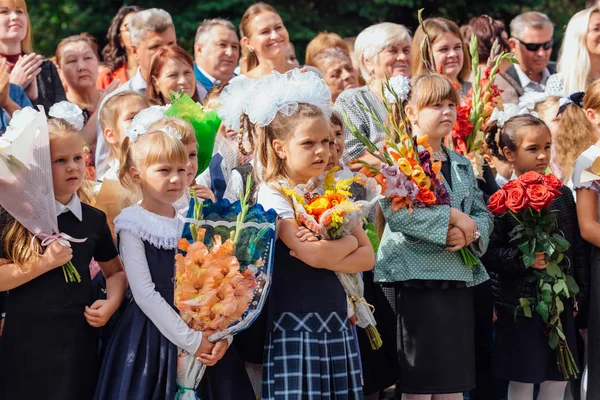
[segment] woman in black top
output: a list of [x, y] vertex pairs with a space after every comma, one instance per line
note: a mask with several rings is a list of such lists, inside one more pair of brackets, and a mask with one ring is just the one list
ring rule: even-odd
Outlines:
[[28, 97], [34, 105], [42, 105], [46, 111], [54, 104], [67, 98], [56, 68], [52, 62], [33, 52], [31, 25], [27, 11], [27, 6], [25, 0], [16, 0], [10, 6], [4, 5], [6, 12], [2, 14], [1, 19], [10, 19], [4, 23], [0, 24], [0, 56], [6, 58], [11, 69], [10, 82], [23, 87]]

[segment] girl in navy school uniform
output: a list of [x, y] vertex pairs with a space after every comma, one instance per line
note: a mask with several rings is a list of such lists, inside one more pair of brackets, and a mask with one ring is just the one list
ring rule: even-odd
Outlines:
[[173, 205], [184, 194], [188, 153], [183, 143], [172, 134], [159, 131], [151, 131], [134, 138], [126, 137], [122, 144], [119, 177], [123, 185], [141, 191], [142, 201], [123, 210], [115, 220], [115, 230], [133, 298], [117, 324], [105, 351], [95, 396], [95, 400], [142, 399], [160, 400], [174, 398], [178, 390], [176, 382], [178, 347], [196, 355], [203, 364], [211, 366], [222, 358], [228, 346], [227, 340], [212, 344], [207, 340], [208, 333], [194, 331], [185, 324], [174, 307], [174, 258], [183, 226]]
[[[538, 314], [534, 313], [532, 318], [526, 318], [519, 308], [519, 298], [536, 298], [536, 283], [526, 280], [530, 274], [524, 265], [518, 247], [510, 242], [509, 234], [517, 223], [510, 215], [496, 216], [488, 250], [483, 260], [492, 277], [492, 289], [497, 316], [496, 327], [496, 353], [497, 377], [510, 381], [507, 400], [534, 400], [534, 384], [541, 384], [538, 398], [546, 400], [563, 400], [567, 383], [558, 369], [556, 352], [548, 344], [548, 337], [544, 333], [544, 323]], [[516, 177], [530, 171], [544, 174], [550, 162], [552, 139], [550, 131], [544, 122], [530, 114], [511, 117], [499, 129], [495, 123], [488, 130], [486, 141], [493, 155], [513, 164]], [[575, 204], [571, 190], [566, 185], [559, 190], [563, 193], [552, 202], [551, 209], [557, 214], [557, 227], [571, 245], [565, 256], [570, 264], [570, 270], [581, 289], [576, 301], [583, 307], [586, 301], [589, 261], [589, 249], [580, 235]], [[577, 363], [578, 359], [576, 338], [575, 305], [568, 301], [561, 318], [567, 342]], [[541, 252], [531, 268], [543, 270], [548, 266]]]
[[330, 91], [324, 82], [311, 73], [301, 73], [297, 70], [282, 75], [274, 74], [259, 81], [243, 117], [254, 122], [252, 131], [256, 134], [255, 162], [261, 164], [260, 185], [257, 190], [257, 202], [267, 209], [274, 208], [280, 216], [268, 310], [267, 333], [263, 366], [262, 399], [267, 400], [311, 398], [316, 399], [362, 399], [359, 359], [348, 321], [346, 295], [334, 271], [355, 273], [372, 269], [374, 262], [372, 246], [362, 228], [358, 228], [350, 235], [338, 240], [302, 240], [306, 233], [298, 227], [290, 200], [283, 194], [282, 187], [292, 188], [322, 174], [328, 162], [330, 136], [328, 119], [330, 112]]
[[[53, 182], [59, 231], [76, 238], [88, 238], [82, 243], [71, 243], [71, 247], [65, 247], [54, 241], [46, 248], [42, 258], [35, 255], [42, 252], [38, 241], [4, 209], [0, 215], [1, 236], [0, 241], [0, 290], [10, 290], [5, 328], [0, 341], [0, 399], [33, 398], [77, 400], [91, 398], [94, 392], [99, 366], [97, 328], [104, 326], [122, 302], [127, 286], [126, 277], [103, 212], [83, 203], [80, 198], [85, 196], [81, 188], [85, 172], [84, 154], [85, 140], [76, 127], [61, 119], [54, 119], [48, 122]], [[98, 262], [106, 281], [107, 299], [93, 301], [89, 265], [92, 257]], [[71, 260], [82, 278], [80, 283], [66, 283], [61, 266]]]

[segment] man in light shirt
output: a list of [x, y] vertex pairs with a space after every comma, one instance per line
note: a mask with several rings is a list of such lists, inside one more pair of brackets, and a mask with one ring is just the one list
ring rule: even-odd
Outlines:
[[515, 17], [510, 23], [511, 36], [508, 41], [519, 63], [511, 66], [501, 74], [504, 80], [499, 80], [500, 89], [504, 90], [502, 96], [505, 103], [517, 104], [520, 96], [527, 92], [544, 92], [547, 79], [552, 74], [556, 72], [555, 64], [550, 62], [553, 45], [553, 24], [545, 14], [538, 12], [526, 12]]
[[240, 55], [240, 46], [238, 37], [234, 25], [229, 21], [219, 18], [205, 20], [199, 27], [196, 34], [194, 48], [194, 71], [197, 83], [197, 89], [201, 101], [203, 101], [206, 94], [213, 86], [223, 83], [226, 83], [235, 76], [234, 69], [237, 67]]
[[[106, 96], [97, 111], [99, 114], [103, 104], [111, 96], [124, 91], [135, 91], [145, 96], [152, 57], [161, 47], [177, 46], [175, 28], [172, 19], [169, 13], [161, 9], [154, 8], [138, 12], [132, 18], [128, 25], [132, 44], [132, 50], [139, 66], [136, 74], [132, 78], [110, 94]], [[103, 176], [109, 167], [106, 159], [109, 153], [109, 149], [98, 121], [97, 129], [96, 164], [97, 176]]]

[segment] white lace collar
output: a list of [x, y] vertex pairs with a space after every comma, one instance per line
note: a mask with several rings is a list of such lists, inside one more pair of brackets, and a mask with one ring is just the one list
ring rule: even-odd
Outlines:
[[145, 210], [141, 205], [137, 204], [122, 210], [114, 221], [115, 230], [115, 235], [122, 231], [126, 231], [134, 235], [156, 247], [166, 249], [176, 249], [178, 241], [181, 237], [183, 228], [183, 224], [176, 214], [173, 218], [163, 217]]

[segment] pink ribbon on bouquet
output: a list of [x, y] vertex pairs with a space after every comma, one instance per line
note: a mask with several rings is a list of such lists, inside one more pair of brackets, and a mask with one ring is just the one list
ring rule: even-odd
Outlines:
[[80, 243], [86, 242], [87, 238], [80, 239], [74, 238], [69, 235], [65, 233], [55, 233], [51, 235], [44, 233], [37, 233], [32, 239], [32, 246], [35, 239], [37, 238], [41, 239], [41, 246], [45, 247], [51, 244], [52, 242], [57, 241], [62, 245], [66, 247], [71, 247], [69, 242]]

